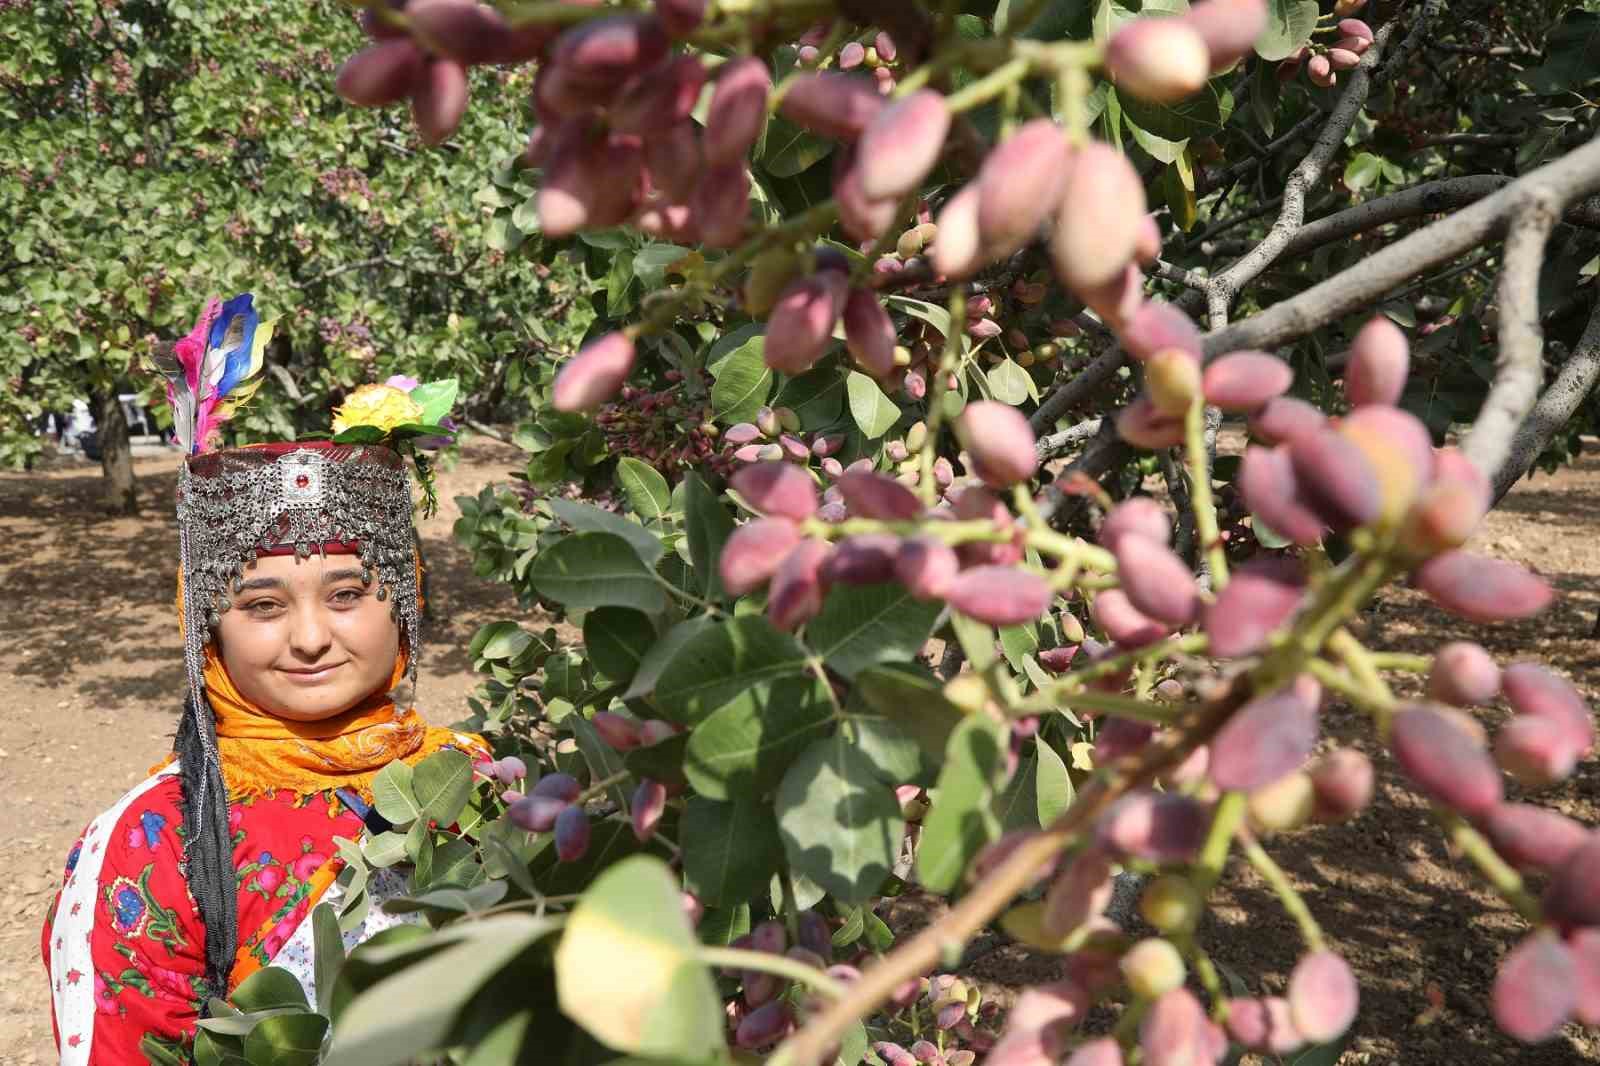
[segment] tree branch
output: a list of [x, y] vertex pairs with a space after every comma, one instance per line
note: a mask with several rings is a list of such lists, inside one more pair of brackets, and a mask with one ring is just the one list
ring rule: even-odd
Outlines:
[[[1393, 21], [1382, 28], [1358, 66], [1351, 71], [1350, 77], [1311, 149], [1291, 173], [1286, 181], [1280, 213], [1265, 238], [1248, 253], [1211, 279], [1205, 288], [1208, 323], [1213, 330], [1224, 328], [1232, 302], [1246, 284], [1258, 277], [1279, 258], [1304, 221], [1307, 192], [1318, 186], [1331, 159], [1343, 146], [1345, 137], [1366, 102], [1374, 76], [1389, 49], [1389, 41], [1398, 27]], [[1425, 22], [1441, 1], [1431, 0], [1417, 23]], [[1396, 56], [1403, 54], [1408, 40], [1394, 51]]]
[[1517, 430], [1503, 460], [1492, 475], [1492, 499], [1497, 503], [1517, 481], [1527, 474], [1550, 441], [1572, 417], [1580, 405], [1600, 381], [1600, 304], [1597, 305], [1580, 340], [1555, 380], [1538, 400], [1531, 413]]
[[1039, 407], [1030, 418], [1030, 424], [1036, 433], [1053, 426], [1056, 420], [1073, 407], [1083, 402], [1112, 377], [1125, 361], [1125, 356], [1120, 347], [1111, 347], [1096, 357], [1072, 378], [1057, 388], [1041, 402]]
[[1596, 140], [1522, 177], [1497, 192], [1447, 218], [1423, 227], [1336, 275], [1252, 317], [1205, 335], [1204, 350], [1207, 357], [1242, 348], [1272, 349], [1282, 347], [1351, 312], [1367, 307], [1404, 282], [1431, 268], [1447, 262], [1496, 237], [1528, 189], [1538, 186], [1548, 189], [1555, 203], [1561, 206], [1600, 191], [1600, 140]]
[[1071, 450], [1096, 435], [1100, 431], [1102, 419], [1092, 418], [1081, 422], [1065, 430], [1039, 438], [1036, 443], [1036, 451], [1040, 462], [1055, 458]]

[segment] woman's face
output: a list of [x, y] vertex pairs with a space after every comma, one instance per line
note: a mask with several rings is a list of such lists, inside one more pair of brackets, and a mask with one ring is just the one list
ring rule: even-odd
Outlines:
[[241, 694], [263, 709], [282, 718], [305, 722], [318, 721], [346, 711], [390, 680], [399, 649], [399, 629], [390, 614], [390, 601], [376, 598], [377, 584], [363, 585], [359, 559], [353, 555], [311, 556], [308, 560], [288, 555], [261, 557], [247, 575], [229, 610], [222, 614], [218, 635], [222, 661]]

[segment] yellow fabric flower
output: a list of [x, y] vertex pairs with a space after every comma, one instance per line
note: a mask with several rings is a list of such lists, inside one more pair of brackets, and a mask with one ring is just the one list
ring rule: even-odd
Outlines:
[[341, 433], [354, 426], [372, 426], [387, 432], [400, 425], [420, 423], [424, 409], [404, 391], [388, 385], [371, 384], [362, 386], [350, 394], [344, 404], [335, 410], [333, 421], [334, 433]]

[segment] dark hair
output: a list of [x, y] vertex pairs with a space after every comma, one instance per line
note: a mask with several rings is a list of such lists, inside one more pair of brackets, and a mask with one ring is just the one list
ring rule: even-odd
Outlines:
[[227, 795], [217, 751], [214, 712], [203, 694], [188, 699], [174, 739], [174, 750], [180, 765], [184, 835], [184, 872], [203, 925], [205, 976], [209, 997], [226, 999], [238, 941], [237, 886], [233, 864]]

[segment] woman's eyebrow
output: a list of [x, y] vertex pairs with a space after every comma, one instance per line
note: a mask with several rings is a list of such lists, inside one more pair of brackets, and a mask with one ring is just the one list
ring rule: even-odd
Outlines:
[[340, 581], [349, 580], [363, 581], [365, 577], [364, 571], [360, 568], [346, 568], [338, 570], [324, 572], [322, 579], [324, 585]]
[[[260, 590], [284, 590], [288, 587], [282, 579], [271, 577], [258, 577], [242, 582], [238, 588], [237, 593]], [[325, 585], [347, 580], [361, 581], [364, 575], [360, 568], [346, 568], [338, 570], [325, 571], [321, 581]]]

